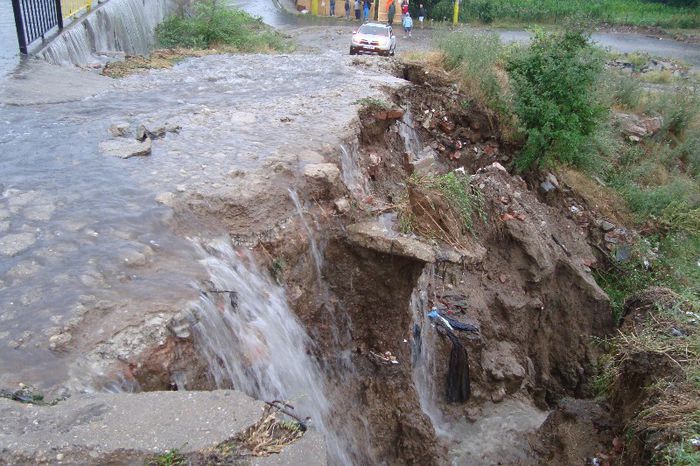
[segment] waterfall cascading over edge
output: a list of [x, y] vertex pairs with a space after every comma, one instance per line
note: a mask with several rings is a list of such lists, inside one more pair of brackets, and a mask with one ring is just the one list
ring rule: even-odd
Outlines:
[[434, 265], [426, 267], [419, 279], [417, 284], [411, 295], [410, 305], [412, 316], [411, 332], [412, 338], [412, 377], [414, 386], [418, 395], [421, 409], [429, 418], [438, 436], [443, 436], [447, 434], [448, 425], [438, 404], [437, 373], [436, 363], [438, 359], [435, 353], [438, 335], [427, 315], [429, 308], [429, 302], [428, 289], [434, 276]]
[[175, 9], [176, 3], [172, 0], [110, 0], [105, 4], [99, 7], [69, 27], [38, 52], [37, 56], [53, 64], [86, 66], [99, 60], [94, 55], [106, 52], [124, 52], [128, 54], [147, 54], [154, 45], [155, 28]]
[[329, 455], [337, 464], [351, 465], [346, 438], [341, 439], [329, 426], [330, 404], [327, 398], [324, 376], [318, 364], [307, 351], [312, 344], [305, 330], [295, 315], [288, 307], [284, 290], [259, 270], [250, 252], [235, 251], [227, 240], [219, 240], [198, 246], [204, 257], [201, 261], [210, 276], [201, 293], [199, 302], [193, 308], [193, 330], [198, 348], [208, 363], [211, 374], [217, 387], [223, 388], [231, 386], [255, 398], [268, 401], [285, 400], [292, 404], [300, 416], [310, 416], [313, 425], [324, 434]]

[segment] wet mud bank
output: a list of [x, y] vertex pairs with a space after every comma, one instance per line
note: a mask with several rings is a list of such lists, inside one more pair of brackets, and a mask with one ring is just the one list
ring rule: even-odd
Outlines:
[[[336, 99], [328, 114], [299, 95], [272, 94], [265, 106], [270, 125], [284, 134], [269, 133], [269, 158], [214, 168], [184, 187], [164, 185], [157, 199], [170, 210], [169, 224], [181, 236], [191, 238], [199, 262], [189, 298], [149, 309], [146, 318], [100, 339], [74, 332], [85, 352], [72, 368], [76, 390], [143, 391], [236, 389], [262, 401], [286, 399], [300, 417], [311, 416], [311, 427], [323, 433], [329, 464], [538, 464], [555, 457], [583, 461], [590, 451], [557, 450], [571, 413], [582, 409], [599, 350], [591, 337], [604, 337], [614, 329], [608, 298], [591, 277], [590, 265], [597, 260], [584, 231], [558, 207], [545, 204], [523, 179], [504, 170], [513, 149], [503, 142], [495, 116], [472, 104], [445, 78], [413, 65], [401, 66], [370, 59], [355, 59], [328, 73], [352, 83], [356, 73], [373, 76], [370, 98], [325, 87], [314, 99]], [[203, 109], [193, 117], [199, 127], [224, 130], [230, 126], [252, 140], [251, 125], [261, 124], [253, 102], [238, 101], [235, 109]], [[286, 146], [293, 122], [302, 120], [309, 141]], [[184, 131], [160, 144], [185, 136], [193, 121], [174, 116]], [[323, 121], [341, 124], [332, 138], [324, 137]], [[131, 82], [146, 90], [164, 77], [156, 72], [148, 83]], [[461, 187], [462, 205], [449, 196], [454, 185]], [[224, 72], [211, 71], [211, 83], [224, 82]], [[274, 59], [263, 59], [265, 67], [278, 66]], [[182, 68], [168, 72], [184, 78]], [[205, 56], [212, 64], [223, 59]]]
[[[309, 351], [323, 375], [328, 408], [325, 428], [340, 440], [330, 462], [409, 464], [493, 464], [538, 463], [552, 453], [551, 439], [560, 428], [558, 403], [566, 397], [585, 397], [598, 352], [590, 337], [605, 337], [613, 328], [608, 298], [595, 283], [588, 267], [596, 258], [579, 226], [557, 209], [542, 203], [523, 180], [506, 172], [498, 162], [507, 162], [510, 148], [502, 144], [494, 117], [469, 106], [459, 106], [457, 91], [417, 81], [385, 94], [385, 106], [361, 108], [341, 147], [328, 149], [305, 166], [300, 179], [282, 169], [262, 182], [288, 186], [294, 178], [299, 211], [270, 223], [269, 210], [285, 202], [289, 193], [282, 190], [247, 207], [256, 220], [224, 204], [208, 211], [221, 217], [235, 243], [253, 248], [255, 260], [285, 291], [286, 300], [310, 337]], [[481, 199], [471, 232], [454, 219], [448, 200], [415, 180], [453, 172], [465, 177]], [[475, 329], [469, 333], [453, 332], [468, 356], [468, 395], [448, 403], [452, 340], [437, 332], [435, 321], [425, 316], [432, 310]], [[197, 338], [184, 330], [180, 337], [168, 336], [175, 345], [161, 353], [174, 360], [186, 361], [188, 389], [204, 389], [218, 386], [207, 373], [207, 362], [196, 356]], [[160, 383], [142, 385], [166, 389], [178, 366], [168, 361], [155, 370], [144, 371]], [[413, 231], [402, 230], [400, 216], [413, 214]], [[483, 443], [468, 440], [484, 434]]]

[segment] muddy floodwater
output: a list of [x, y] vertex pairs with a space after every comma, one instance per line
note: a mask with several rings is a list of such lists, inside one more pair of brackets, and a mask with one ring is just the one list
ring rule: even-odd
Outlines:
[[[261, 400], [292, 398], [323, 434], [331, 464], [427, 463], [440, 458], [458, 465], [533, 461], [527, 437], [541, 426], [552, 409], [548, 398], [576, 392], [594, 355], [584, 350], [591, 335], [603, 335], [610, 315], [608, 299], [590, 275], [591, 252], [572, 220], [541, 204], [522, 179], [506, 173], [509, 151], [480, 109], [468, 109], [458, 87], [425, 69], [377, 57], [349, 57], [349, 36], [356, 23], [293, 15], [272, 1], [239, 0], [236, 4], [286, 33], [298, 46], [293, 54], [215, 55], [186, 59], [169, 69], [151, 70], [120, 79], [17, 57], [7, 34], [8, 1], [0, 9], [0, 107], [0, 388], [31, 384], [50, 396], [95, 391], [239, 389]], [[402, 232], [396, 207], [408, 190], [415, 196], [428, 196], [404, 182], [413, 170], [451, 170], [457, 165], [441, 165], [453, 120], [467, 135], [450, 152], [483, 191], [492, 217], [504, 220], [501, 231], [485, 220], [463, 251], [458, 240], [453, 249]], [[700, 47], [632, 34], [600, 33], [592, 40], [619, 51], [644, 51], [700, 65]], [[436, 307], [474, 321], [468, 336], [447, 340], [427, 314]], [[453, 355], [466, 365], [470, 393], [447, 404], [444, 394]], [[430, 49], [434, 30], [417, 30], [410, 41], [399, 37], [397, 53]], [[498, 31], [504, 41], [528, 41], [523, 31]]]
[[[40, 104], [28, 97], [27, 105], [3, 105], [0, 123], [1, 176], [0, 217], [0, 310], [0, 369], [3, 384], [31, 383], [46, 387], [64, 381], [73, 354], [50, 349], [51, 337], [61, 343], [62, 333], [88, 321], [83, 338], [94, 343], [106, 338], [132, 316], [197, 297], [191, 285], [199, 272], [186, 237], [203, 233], [198, 229], [174, 232], [171, 209], [156, 201], [191, 195], [199, 198], [229, 196], [231, 181], [246, 184], [245, 173], [258, 171], [264, 177], [287, 165], [297, 170], [297, 154], [324, 148], [331, 153], [339, 152], [340, 135], [356, 110], [352, 102], [377, 92], [378, 87], [396, 78], [350, 65], [350, 58], [332, 53], [320, 56], [215, 56], [186, 61], [170, 70], [157, 71], [116, 81], [108, 80], [96, 95], [57, 104]], [[180, 129], [154, 141], [151, 156], [122, 159], [103, 154], [98, 148], [100, 143], [113, 138], [107, 130], [116, 122], [129, 125], [131, 139], [139, 123], [167, 123]], [[223, 231], [210, 224], [207, 236]], [[23, 99], [15, 93], [12, 100], [21, 104]]]

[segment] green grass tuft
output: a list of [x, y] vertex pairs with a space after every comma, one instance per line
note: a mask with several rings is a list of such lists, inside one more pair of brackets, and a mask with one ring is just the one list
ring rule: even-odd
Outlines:
[[174, 15], [168, 18], [156, 28], [156, 39], [159, 46], [163, 48], [175, 48], [180, 47], [198, 49], [204, 49], [217, 47], [240, 52], [250, 52], [279, 51], [287, 49], [288, 45], [280, 34], [264, 24], [260, 18], [255, 18], [242, 10], [228, 6], [220, 0], [198, 0], [190, 11]]

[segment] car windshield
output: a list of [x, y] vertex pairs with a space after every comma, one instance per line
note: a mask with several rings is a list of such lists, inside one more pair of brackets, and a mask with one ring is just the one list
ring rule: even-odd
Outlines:
[[360, 27], [359, 32], [361, 34], [370, 35], [387, 36], [389, 35], [388, 28], [381, 26], [368, 25], [364, 25]]

